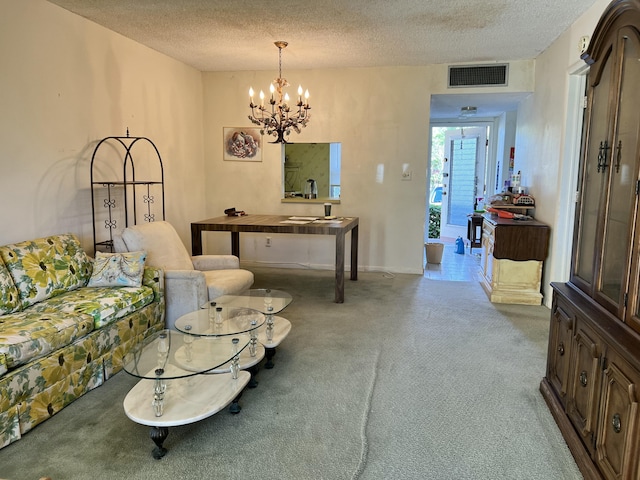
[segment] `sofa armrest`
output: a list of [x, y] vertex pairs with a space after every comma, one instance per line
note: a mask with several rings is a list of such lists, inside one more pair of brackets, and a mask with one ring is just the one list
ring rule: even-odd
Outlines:
[[205, 276], [202, 272], [195, 270], [165, 270], [166, 324], [168, 328], [174, 328], [175, 320], [185, 314], [197, 310], [208, 302], [208, 293]]
[[231, 255], [200, 255], [191, 257], [195, 269], [201, 271], [215, 270], [232, 269], [239, 269], [239, 261], [238, 257]]

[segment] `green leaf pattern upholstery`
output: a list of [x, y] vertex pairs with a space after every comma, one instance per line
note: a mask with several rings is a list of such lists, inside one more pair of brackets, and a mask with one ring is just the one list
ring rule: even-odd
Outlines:
[[20, 298], [19, 293], [8, 270], [2, 261], [0, 259], [0, 315], [13, 312], [19, 309], [20, 305]]
[[144, 268], [142, 287], [86, 287], [92, 272], [92, 261], [81, 248], [77, 238], [70, 233], [0, 247], [0, 448], [8, 445], [88, 391], [98, 386], [122, 369], [122, 359], [127, 352], [150, 334], [164, 328], [164, 274], [160, 269], [148, 266]]
[[67, 314], [82, 314], [91, 316], [94, 322], [93, 328], [97, 329], [114, 321], [152, 302], [154, 298], [154, 291], [148, 287], [142, 286], [140, 287], [84, 287], [46, 300], [34, 305], [31, 309], [44, 313], [55, 312], [63, 312]]
[[20, 295], [21, 310], [38, 302], [85, 285], [90, 277], [92, 270], [91, 260], [81, 247], [78, 238], [72, 234], [62, 234], [0, 247], [0, 257], [11, 275]]
[[8, 369], [12, 369], [48, 354], [73, 342], [93, 330], [93, 318], [87, 315], [75, 315], [71, 316], [63, 312], [52, 312], [44, 313], [31, 310], [0, 316], [0, 353], [5, 358]]

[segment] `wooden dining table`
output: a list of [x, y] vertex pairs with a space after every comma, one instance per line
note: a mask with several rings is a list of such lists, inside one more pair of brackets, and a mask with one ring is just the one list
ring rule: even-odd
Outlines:
[[191, 223], [192, 247], [192, 255], [199, 255], [203, 254], [202, 241], [202, 231], [227, 231], [231, 233], [231, 253], [240, 259], [240, 232], [263, 233], [330, 235], [335, 236], [335, 303], [344, 303], [345, 253], [345, 238], [347, 233], [351, 231], [350, 266], [350, 280], [357, 281], [358, 241], [359, 217], [339, 217], [335, 219], [328, 220], [321, 217], [301, 217], [277, 215], [250, 214], [239, 216], [222, 216]]

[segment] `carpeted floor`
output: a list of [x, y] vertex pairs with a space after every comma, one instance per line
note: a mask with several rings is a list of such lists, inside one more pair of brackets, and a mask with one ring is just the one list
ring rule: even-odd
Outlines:
[[287, 290], [295, 299], [282, 315], [292, 321], [292, 332], [278, 349], [273, 370], [259, 370], [257, 388], [244, 391], [241, 401], [244, 410], [237, 416], [225, 411], [193, 425], [171, 428], [165, 446], [170, 450], [162, 460], [153, 460], [149, 428], [133, 423], [123, 414], [122, 401], [136, 380], [122, 372], [0, 452], [0, 479], [33, 480], [49, 475], [53, 480], [96, 479], [233, 479], [258, 478], [270, 480], [407, 479], [569, 480], [582, 478], [537, 388], [545, 370], [549, 311], [544, 307], [491, 305], [478, 283], [435, 281], [415, 275], [387, 275], [379, 273], [360, 273], [358, 282], [346, 281], [344, 304], [333, 304], [333, 272], [325, 271], [258, 268], [255, 286]]

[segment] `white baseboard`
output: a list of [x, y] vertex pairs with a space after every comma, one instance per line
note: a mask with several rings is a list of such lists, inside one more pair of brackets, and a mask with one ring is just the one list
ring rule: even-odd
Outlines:
[[[318, 270], [329, 270], [333, 271], [335, 269], [335, 265], [331, 264], [307, 264], [296, 262], [289, 263], [285, 262], [248, 261], [241, 261], [241, 266], [249, 270], [253, 267], [288, 268]], [[414, 269], [391, 269], [383, 267], [369, 266], [359, 266], [357, 271], [366, 272], [385, 272], [397, 274], [410, 274], [423, 275], [423, 271]], [[345, 272], [351, 272], [350, 265], [345, 264]]]

